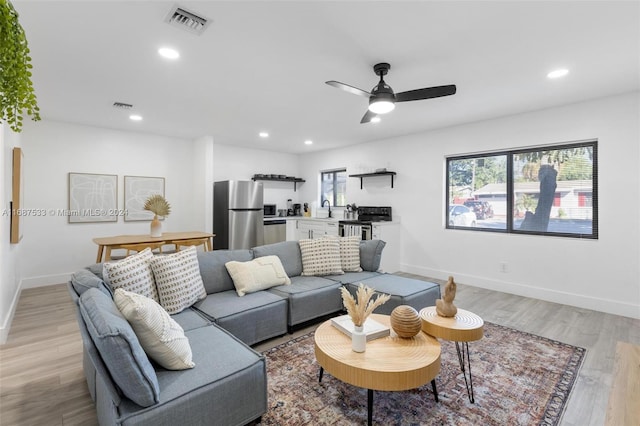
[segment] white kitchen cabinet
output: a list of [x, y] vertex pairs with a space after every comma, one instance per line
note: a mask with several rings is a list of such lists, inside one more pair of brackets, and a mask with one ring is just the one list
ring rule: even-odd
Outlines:
[[386, 245], [382, 253], [380, 268], [383, 272], [390, 273], [396, 272], [400, 270], [400, 230], [399, 223], [387, 222], [374, 222], [372, 225], [372, 239], [377, 239], [385, 241]]
[[329, 221], [308, 219], [306, 220], [301, 219], [297, 221], [297, 239], [308, 239], [321, 238], [327, 235], [338, 236], [338, 225], [337, 221]]
[[300, 238], [298, 238], [297, 220], [290, 219], [286, 221], [286, 241], [296, 241]]

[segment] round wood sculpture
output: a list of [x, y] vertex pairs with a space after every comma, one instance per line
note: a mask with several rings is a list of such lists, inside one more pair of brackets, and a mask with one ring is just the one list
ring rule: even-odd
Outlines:
[[393, 310], [390, 316], [390, 325], [399, 337], [406, 338], [410, 338], [416, 335], [421, 331], [422, 323], [421, 319], [417, 311], [413, 307], [406, 305], [400, 305]]

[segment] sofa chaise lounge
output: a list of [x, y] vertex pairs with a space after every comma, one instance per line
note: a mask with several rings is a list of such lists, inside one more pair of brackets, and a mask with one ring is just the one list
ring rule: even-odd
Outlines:
[[[398, 305], [410, 305], [417, 309], [435, 304], [435, 300], [441, 296], [438, 284], [377, 272], [385, 243], [377, 239], [359, 242], [360, 264], [362, 271], [324, 276], [304, 276], [300, 243], [293, 241], [266, 245], [247, 250], [218, 250], [198, 253], [197, 258], [206, 297], [171, 317], [183, 328], [191, 347], [196, 368], [184, 370], [167, 370], [149, 360], [131, 328], [113, 301], [113, 290], [102, 278], [103, 264], [96, 264], [73, 274], [68, 286], [76, 307], [84, 348], [83, 366], [91, 396], [95, 403], [99, 422], [103, 425], [136, 425], [209, 424], [242, 425], [258, 421], [267, 409], [266, 359], [249, 346], [290, 331], [296, 327], [343, 310], [340, 288], [345, 285], [352, 293], [362, 283], [391, 295], [391, 299], [375, 312], [388, 314]], [[264, 256], [278, 256], [291, 283], [239, 296], [225, 264], [231, 261], [248, 262]]]

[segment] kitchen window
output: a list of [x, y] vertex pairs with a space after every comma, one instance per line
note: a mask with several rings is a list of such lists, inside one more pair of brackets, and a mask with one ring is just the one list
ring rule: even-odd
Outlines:
[[346, 169], [338, 169], [340, 170], [325, 171], [321, 173], [321, 203], [328, 199], [331, 204], [331, 207], [337, 206], [338, 207], [344, 207], [346, 204], [346, 182], [347, 178]]
[[583, 142], [460, 156], [454, 156], [446, 158], [446, 219], [446, 228], [584, 238], [598, 239], [597, 178], [597, 141]]

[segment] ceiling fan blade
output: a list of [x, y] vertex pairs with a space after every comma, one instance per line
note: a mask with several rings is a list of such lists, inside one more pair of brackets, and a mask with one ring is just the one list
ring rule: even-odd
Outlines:
[[367, 111], [361, 120], [360, 124], [365, 124], [371, 122], [372, 119], [378, 116], [377, 115], [377, 114], [369, 110], [367, 110]]
[[370, 93], [358, 88], [339, 82], [335, 81], [327, 81], [326, 84], [353, 94], [369, 98], [371, 95]]
[[456, 93], [456, 85], [446, 85], [444, 86], [439, 86], [426, 88], [407, 91], [396, 94], [396, 102], [401, 102], [434, 98], [445, 96], [452, 95]]

